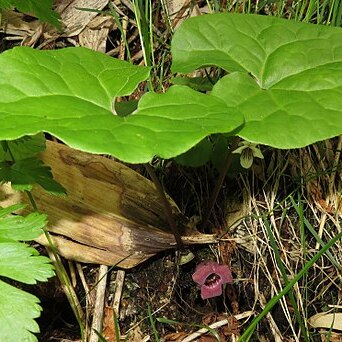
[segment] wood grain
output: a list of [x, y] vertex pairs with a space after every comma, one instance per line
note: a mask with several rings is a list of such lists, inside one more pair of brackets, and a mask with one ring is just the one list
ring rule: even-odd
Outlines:
[[[58, 252], [68, 259], [89, 263], [95, 263], [107, 265], [115, 265], [125, 268], [133, 267], [159, 252], [176, 246], [174, 237], [169, 231], [167, 222], [157, 193], [153, 183], [123, 164], [102, 156], [94, 155], [79, 151], [57, 143], [48, 141], [46, 151], [41, 154], [41, 159], [51, 167], [54, 177], [67, 191], [67, 196], [57, 197], [50, 194], [38, 187], [34, 189], [32, 193], [40, 211], [48, 215], [48, 227]], [[204, 235], [188, 227], [188, 219], [184, 217], [172, 199], [168, 197], [170, 203], [177, 222], [182, 233], [182, 238], [185, 244], [211, 243], [215, 241], [215, 237], [211, 235]], [[9, 184], [3, 184], [0, 188], [0, 206], [6, 206], [16, 203], [28, 203], [26, 195], [12, 190]], [[41, 236], [36, 240], [44, 245], [48, 245], [45, 236]], [[26, 212], [32, 210], [28, 204]]]

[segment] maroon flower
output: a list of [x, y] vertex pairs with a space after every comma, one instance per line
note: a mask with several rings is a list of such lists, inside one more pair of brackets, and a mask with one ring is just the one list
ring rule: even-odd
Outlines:
[[223, 284], [229, 283], [233, 282], [231, 271], [227, 265], [221, 265], [214, 261], [206, 261], [197, 265], [195, 272], [192, 276], [193, 280], [198, 283], [201, 289], [201, 295], [202, 299], [212, 298], [213, 297], [220, 296], [222, 293], [222, 288]]

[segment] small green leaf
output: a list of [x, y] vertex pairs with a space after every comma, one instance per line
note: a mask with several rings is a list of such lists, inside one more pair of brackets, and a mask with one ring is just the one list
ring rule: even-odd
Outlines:
[[[54, 275], [53, 267], [48, 258], [42, 256], [33, 248], [19, 242], [13, 240], [17, 239], [26, 239], [40, 235], [46, 222], [46, 216], [35, 213], [31, 214], [25, 217], [9, 215], [11, 210], [17, 210], [23, 207], [23, 205], [16, 205], [6, 208], [0, 208], [0, 276], [23, 282], [29, 284], [36, 284], [37, 281], [45, 281]], [[38, 298], [32, 295], [0, 281], [0, 341], [37, 341], [37, 339], [32, 333], [39, 333], [39, 328], [34, 319], [40, 316], [41, 309]]]
[[40, 20], [45, 21], [53, 25], [60, 30], [61, 24], [59, 21], [59, 14], [52, 10], [52, 6], [53, 2], [52, 0], [43, 0], [45, 1], [37, 0], [0, 0], [0, 9], [10, 9], [14, 7], [18, 10], [24, 13], [32, 13], [40, 19]]
[[44, 134], [41, 133], [33, 136], [25, 136], [19, 139], [11, 141], [2, 141], [0, 145], [0, 161], [13, 161], [13, 159], [16, 161], [32, 157], [45, 150], [45, 139]]
[[0, 219], [16, 211], [19, 211], [25, 208], [27, 206], [24, 204], [15, 204], [5, 208], [0, 207]]
[[34, 319], [40, 316], [41, 309], [38, 298], [28, 293], [7, 284], [0, 280], [0, 340], [5, 342], [18, 341], [36, 342], [37, 338], [31, 333], [39, 333], [39, 327]]
[[53, 267], [50, 262], [49, 258], [43, 256], [39, 256], [39, 253], [33, 248], [19, 242], [6, 242], [0, 239], [0, 275], [8, 278], [28, 284], [35, 284], [39, 281], [45, 281], [54, 275]]
[[311, 143], [338, 135], [342, 133], [342, 30], [337, 28], [303, 23], [272, 17], [242, 14], [231, 14], [224, 13], [196, 17], [186, 20], [176, 32], [172, 40], [173, 72], [189, 73], [198, 68], [210, 65], [218, 66], [230, 73], [215, 84], [211, 95], [220, 98], [230, 107], [234, 107], [241, 111], [245, 118], [245, 124], [237, 134], [248, 141], [280, 148], [291, 148], [302, 147]]
[[65, 189], [58, 183], [54, 180], [51, 171], [50, 167], [44, 165], [42, 161], [36, 158], [29, 158], [27, 159], [20, 160], [12, 164], [4, 163], [0, 163], [0, 180], [3, 182], [10, 182], [13, 188], [18, 191], [30, 191], [33, 185], [37, 184], [44, 188], [47, 192], [58, 195], [65, 194]]
[[47, 219], [45, 215], [36, 213], [32, 213], [24, 217], [17, 215], [9, 215], [7, 214], [25, 206], [19, 204], [18, 207], [14, 206], [8, 207], [10, 208], [1, 209], [1, 213], [9, 216], [1, 217], [0, 215], [0, 240], [6, 240], [6, 239], [19, 241], [28, 241], [33, 239], [43, 234], [43, 229], [47, 223]]

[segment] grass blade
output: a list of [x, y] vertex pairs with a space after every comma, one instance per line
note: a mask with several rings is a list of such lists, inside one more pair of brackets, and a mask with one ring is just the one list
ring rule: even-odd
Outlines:
[[270, 300], [267, 304], [264, 309], [251, 323], [245, 331], [241, 336], [239, 340], [244, 342], [249, 340], [257, 325], [267, 314], [282, 297], [288, 293], [291, 289], [308, 271], [321, 256], [340, 239], [342, 238], [342, 231], [327, 243], [324, 246], [320, 251], [313, 256], [311, 260], [307, 262], [303, 269], [295, 276], [281, 292]]

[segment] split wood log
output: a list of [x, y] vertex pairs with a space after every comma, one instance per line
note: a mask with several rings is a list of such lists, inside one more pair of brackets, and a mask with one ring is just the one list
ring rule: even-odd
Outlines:
[[[160, 199], [153, 183], [123, 164], [108, 158], [79, 151], [58, 143], [47, 141], [47, 148], [41, 155], [42, 162], [51, 167], [54, 178], [67, 190], [67, 196], [53, 196], [39, 187], [35, 187], [32, 192], [34, 198], [40, 211], [48, 216], [48, 229], [58, 253], [68, 259], [81, 262], [114, 265], [124, 268], [131, 268], [159, 252], [176, 246], [175, 238], [170, 232]], [[168, 196], [178, 227], [182, 234], [182, 239], [185, 245], [215, 242], [215, 236], [203, 234], [189, 227], [189, 221], [180, 211], [172, 199]], [[24, 212], [33, 211], [25, 194], [13, 191], [8, 183], [0, 186], [0, 206], [7, 206], [17, 203], [27, 203], [28, 205]], [[43, 245], [48, 246], [47, 238], [43, 235], [35, 240]]]

